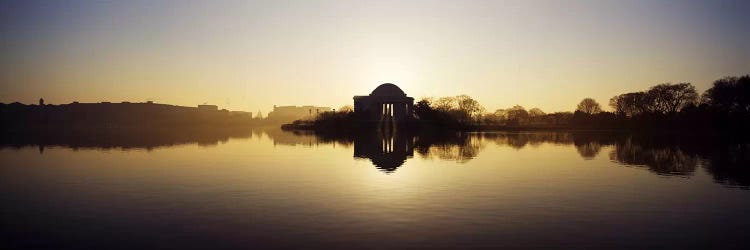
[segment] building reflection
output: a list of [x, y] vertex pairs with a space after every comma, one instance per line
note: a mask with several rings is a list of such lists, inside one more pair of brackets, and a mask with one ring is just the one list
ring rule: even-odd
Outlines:
[[370, 160], [375, 167], [387, 173], [391, 173], [404, 164], [406, 160], [413, 157], [414, 151], [414, 137], [402, 132], [394, 131], [374, 131], [370, 133], [359, 134], [354, 141], [354, 149], [353, 156], [356, 158], [365, 158]]
[[240, 129], [174, 129], [164, 130], [142, 129], [95, 129], [53, 130], [5, 133], [0, 138], [0, 148], [36, 147], [40, 154], [45, 154], [48, 147], [59, 147], [102, 150], [117, 149], [150, 149], [187, 144], [196, 144], [202, 146], [214, 146], [234, 138], [267, 138], [273, 141], [274, 146], [298, 146], [308, 147], [329, 146], [347, 148], [353, 147], [353, 157], [370, 161], [374, 167], [386, 173], [393, 173], [416, 155], [420, 158], [466, 163], [477, 157], [489, 144], [521, 150], [547, 144], [575, 147], [578, 154], [584, 160], [608, 160], [620, 166], [642, 169], [663, 176], [690, 177], [702, 168], [718, 183], [746, 189], [750, 187], [750, 143], [743, 139], [725, 137], [612, 133], [521, 132], [462, 133], [445, 131], [432, 133], [403, 131], [383, 132], [372, 131], [353, 133], [325, 134], [297, 131], [292, 132], [275, 129], [244, 128]]
[[253, 129], [237, 127], [221, 129], [205, 128], [168, 128], [162, 129], [140, 128], [63, 128], [23, 131], [5, 132], [0, 139], [0, 148], [19, 148], [29, 146], [34, 146], [38, 147], [39, 154], [44, 154], [46, 147], [62, 147], [74, 149], [91, 149], [98, 150], [121, 149], [140, 149], [151, 150], [156, 148], [190, 144], [196, 144], [202, 146], [215, 146], [226, 142], [231, 138], [251, 138], [253, 134]]

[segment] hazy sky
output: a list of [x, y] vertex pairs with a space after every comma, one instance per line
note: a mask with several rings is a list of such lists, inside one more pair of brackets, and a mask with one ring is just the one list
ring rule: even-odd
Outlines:
[[593, 97], [603, 105], [615, 94], [640, 90], [661, 82], [692, 82], [702, 93], [716, 78], [750, 73], [750, 1], [422, 1], [78, 1], [24, 1], [0, 1], [0, 102], [36, 103], [41, 96], [49, 103], [152, 100], [156, 102], [191, 106], [208, 103], [233, 110], [269, 111], [273, 105], [323, 105], [335, 107], [352, 104], [352, 95], [365, 95], [382, 82], [393, 82], [414, 98], [466, 94], [475, 98], [489, 110], [520, 104], [528, 108], [538, 107], [546, 111], [572, 110], [583, 97]]

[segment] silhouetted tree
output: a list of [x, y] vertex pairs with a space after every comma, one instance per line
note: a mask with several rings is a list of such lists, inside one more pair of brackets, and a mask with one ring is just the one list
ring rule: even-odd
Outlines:
[[591, 98], [584, 98], [578, 105], [576, 111], [578, 111], [591, 115], [591, 114], [595, 114], [601, 112], [601, 107], [598, 102]]
[[453, 97], [441, 97], [434, 101], [435, 102], [429, 102], [433, 105], [430, 106], [434, 108], [434, 109], [442, 111], [447, 112], [456, 108], [457, 107], [456, 103], [456, 99]]
[[484, 112], [484, 109], [479, 102], [466, 95], [461, 95], [456, 97], [457, 101], [458, 109], [461, 115], [461, 121], [465, 123], [471, 120], [478, 120], [480, 115]]
[[750, 75], [746, 75], [739, 77], [727, 77], [714, 81], [713, 86], [703, 94], [703, 102], [719, 110], [726, 112], [741, 112], [746, 114], [750, 112]]
[[507, 114], [508, 120], [509, 125], [519, 125], [523, 122], [527, 120], [529, 116], [529, 114], [525, 109], [525, 108], [519, 105], [516, 105], [511, 108], [507, 110]]
[[439, 110], [433, 107], [431, 102], [431, 98], [423, 98], [414, 105], [414, 113], [417, 119], [424, 124], [431, 124], [434, 126], [445, 128], [454, 127], [458, 126], [458, 121], [454, 117], [449, 114], [450, 110]]
[[424, 98], [416, 102], [413, 108], [414, 113], [417, 119], [424, 119], [425, 117], [432, 109], [430, 101], [428, 98]]
[[497, 109], [493, 114], [498, 120], [502, 122], [506, 122], [508, 119], [508, 110], [504, 109]]
[[664, 83], [651, 87], [648, 92], [647, 92], [653, 102], [654, 111], [664, 114], [677, 112], [687, 106], [697, 103], [698, 95], [694, 87], [689, 83], [680, 83], [678, 84]]
[[544, 120], [545, 114], [541, 109], [537, 108], [533, 108], [528, 111], [529, 115], [529, 122], [532, 123], [537, 124], [541, 124], [545, 122]]
[[533, 108], [528, 111], [530, 117], [540, 117], [545, 115], [545, 112], [538, 108]]
[[569, 112], [556, 112], [549, 114], [545, 115], [545, 119], [551, 124], [555, 125], [559, 125], [568, 124], [572, 118], [573, 117], [573, 113]]
[[610, 107], [612, 107], [616, 114], [630, 117], [653, 111], [652, 103], [653, 102], [651, 97], [645, 92], [633, 92], [619, 95], [611, 98], [609, 103]]
[[354, 110], [353, 111], [353, 106], [349, 105], [345, 105], [345, 106], [340, 107], [338, 111], [341, 112], [353, 112]]

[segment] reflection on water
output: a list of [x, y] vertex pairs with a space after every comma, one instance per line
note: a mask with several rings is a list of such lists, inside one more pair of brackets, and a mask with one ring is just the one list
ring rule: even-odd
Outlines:
[[407, 159], [412, 157], [414, 152], [413, 138], [403, 133], [376, 133], [365, 133], [358, 136], [354, 139], [354, 157], [370, 159], [373, 165], [377, 168], [387, 173], [393, 172], [404, 163]]
[[[169, 128], [157, 129], [133, 128], [126, 129], [118, 128], [81, 129], [58, 129], [25, 131], [13, 133], [4, 133], [0, 142], [0, 146], [5, 147], [18, 148], [26, 146], [38, 146], [41, 154], [46, 146], [60, 146], [75, 149], [84, 148], [103, 149], [142, 149], [151, 150], [155, 148], [189, 144], [195, 144], [203, 146], [213, 146], [226, 142], [231, 138], [248, 138], [252, 136], [253, 130], [245, 128], [219, 129], [200, 129], [196, 128], [180, 129]], [[254, 131], [258, 134], [262, 131]]]
[[750, 160], [749, 142], [704, 136], [664, 135], [645, 135], [616, 133], [570, 132], [494, 132], [480, 133], [458, 132], [426, 133], [393, 132], [386, 134], [377, 131], [329, 135], [318, 135], [309, 131], [284, 131], [273, 128], [258, 128], [254, 129], [192, 130], [130, 130], [104, 129], [80, 131], [52, 131], [4, 135], [0, 147], [20, 148], [26, 146], [36, 146], [41, 154], [47, 146], [60, 146], [75, 149], [83, 148], [104, 149], [150, 149], [187, 144], [196, 144], [202, 146], [215, 146], [231, 139], [246, 139], [268, 137], [278, 146], [311, 146], [330, 145], [353, 149], [354, 158], [369, 159], [375, 167], [386, 173], [394, 172], [416, 153], [421, 159], [437, 159], [465, 163], [476, 157], [488, 143], [518, 149], [529, 146], [535, 147], [545, 143], [574, 146], [581, 158], [585, 160], [594, 159], [605, 148], [609, 150], [608, 158], [624, 166], [645, 168], [658, 175], [683, 177], [690, 176], [699, 168], [705, 168], [718, 183], [745, 188], [750, 187]]
[[750, 206], [750, 145], [745, 141], [710, 136], [572, 132], [409, 133], [405, 131], [326, 134], [261, 128], [228, 130], [124, 130], [64, 131], [3, 135], [0, 139], [0, 230], [3, 249], [24, 248], [134, 249], [145, 248], [307, 248], [314, 246], [337, 248], [627, 248], [741, 248], [747, 245], [746, 234], [750, 220], [746, 214]]

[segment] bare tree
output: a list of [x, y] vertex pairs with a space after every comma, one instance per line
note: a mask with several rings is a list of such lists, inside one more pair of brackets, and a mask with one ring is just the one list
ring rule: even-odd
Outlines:
[[576, 111], [579, 111], [588, 114], [596, 114], [601, 112], [601, 106], [594, 99], [590, 98], [584, 98], [578, 105]]
[[455, 97], [458, 106], [458, 110], [466, 116], [466, 118], [473, 119], [478, 119], [485, 110], [479, 102], [473, 99], [467, 95], [461, 95]]
[[517, 105], [507, 110], [508, 121], [514, 123], [519, 124], [524, 121], [528, 119], [529, 115], [529, 114], [525, 109], [525, 108], [519, 105]]
[[672, 113], [680, 111], [683, 107], [697, 103], [698, 99], [698, 95], [694, 87], [689, 83], [680, 83], [678, 84], [664, 83], [651, 87], [647, 93], [653, 101], [654, 111], [662, 113]]
[[442, 97], [440, 98], [439, 98], [433, 102], [432, 103], [434, 108], [441, 111], [445, 111], [446, 112], [454, 109], [457, 107], [456, 103], [456, 99], [453, 97]]
[[540, 117], [545, 115], [545, 112], [538, 108], [533, 108], [528, 111], [530, 117]]
[[610, 99], [609, 105], [614, 109], [615, 113], [631, 117], [639, 114], [655, 112], [656, 108], [654, 104], [654, 97], [646, 92], [633, 92], [631, 93], [621, 94]]

